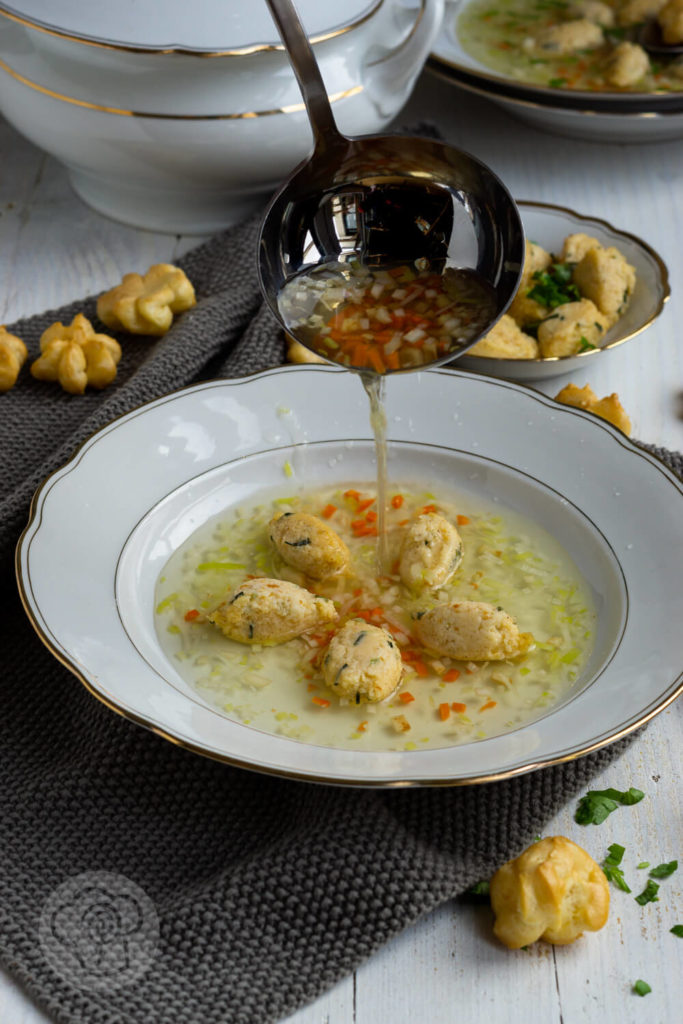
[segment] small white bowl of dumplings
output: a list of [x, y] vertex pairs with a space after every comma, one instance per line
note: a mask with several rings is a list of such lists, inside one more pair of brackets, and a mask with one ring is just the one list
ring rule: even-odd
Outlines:
[[575, 371], [643, 332], [660, 315], [670, 294], [667, 268], [660, 256], [645, 241], [602, 220], [558, 206], [523, 200], [518, 202], [526, 237], [526, 253], [521, 282], [509, 308], [491, 331], [456, 362], [459, 367], [516, 380], [542, 380]]

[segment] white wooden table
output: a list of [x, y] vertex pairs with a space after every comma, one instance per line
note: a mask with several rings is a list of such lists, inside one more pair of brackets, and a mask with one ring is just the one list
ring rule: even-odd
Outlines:
[[[607, 927], [562, 949], [539, 943], [527, 951], [509, 952], [493, 940], [489, 909], [448, 903], [382, 949], [372, 960], [313, 1004], [289, 1018], [288, 1024], [465, 1024], [486, 1019], [487, 1024], [670, 1024], [683, 1018], [683, 942], [668, 930], [683, 919], [683, 831], [681, 815], [681, 732], [683, 701], [659, 715], [625, 756], [594, 783], [594, 788], [637, 786], [647, 794], [639, 805], [618, 810], [602, 826], [583, 828], [573, 821], [574, 806], [567, 807], [548, 826], [547, 834], [564, 834], [583, 845], [599, 861], [614, 841], [626, 846], [624, 864], [634, 895], [612, 888], [612, 909]], [[479, 156], [499, 174], [516, 197], [552, 202], [602, 217], [650, 242], [669, 266], [673, 298], [657, 323], [645, 334], [571, 377], [541, 385], [541, 390], [554, 395], [569, 378], [580, 386], [588, 382], [600, 396], [617, 391], [632, 419], [636, 438], [683, 450], [683, 142], [624, 146], [577, 142], [547, 135], [518, 123], [492, 105], [425, 75], [401, 119], [404, 124], [436, 121], [449, 141]], [[112, 286], [126, 271], [173, 259], [199, 241], [143, 232], [108, 221], [84, 206], [71, 192], [63, 169], [0, 121], [0, 323]], [[46, 1024], [48, 1018], [33, 1006], [11, 979], [0, 974], [0, 1023], [5, 1024]], [[641, 860], [655, 864], [681, 857], [680, 871], [661, 883], [659, 902], [640, 907], [632, 897], [645, 886], [647, 871], [635, 869]], [[652, 993], [641, 998], [630, 990], [639, 977], [651, 985]]]

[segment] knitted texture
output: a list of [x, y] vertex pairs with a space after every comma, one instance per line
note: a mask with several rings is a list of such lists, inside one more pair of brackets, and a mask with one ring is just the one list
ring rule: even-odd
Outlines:
[[[294, 782], [240, 770], [191, 754], [118, 717], [93, 698], [41, 645], [20, 605], [11, 572], [11, 555], [35, 488], [91, 434], [117, 416], [162, 394], [202, 379], [250, 373], [284, 361], [284, 344], [276, 323], [261, 304], [255, 268], [257, 220], [253, 220], [201, 246], [178, 261], [195, 285], [199, 300], [160, 341], [122, 337], [124, 353], [116, 383], [105, 391], [74, 398], [55, 386], [33, 381], [25, 369], [16, 388], [0, 398], [1, 442], [0, 542], [4, 664], [0, 748], [0, 789], [3, 821], [0, 845], [0, 957], [54, 1021], [77, 1024], [267, 1024], [292, 1012], [354, 969], [383, 943], [444, 901], [457, 896], [526, 846], [554, 814], [624, 750], [626, 740], [573, 762], [501, 782], [472, 787], [413, 790], [357, 790]], [[110, 872], [141, 887], [153, 903], [160, 924], [151, 966], [128, 984], [81, 985], [50, 964], [39, 935], [48, 900], [66, 880], [86, 872]], [[77, 311], [94, 318], [94, 298], [10, 325], [36, 358], [40, 334], [53, 320], [69, 321]], [[83, 903], [80, 930], [90, 941], [89, 956], [100, 948]], [[672, 468], [681, 470], [681, 456], [657, 451]]]

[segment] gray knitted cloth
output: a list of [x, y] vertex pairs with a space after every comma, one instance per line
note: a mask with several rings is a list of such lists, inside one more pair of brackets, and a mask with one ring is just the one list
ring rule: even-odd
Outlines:
[[[33, 491], [82, 441], [113, 418], [161, 394], [203, 379], [252, 372], [283, 361], [283, 344], [276, 325], [261, 305], [255, 270], [257, 221], [253, 220], [196, 249], [179, 261], [195, 284], [199, 301], [161, 341], [126, 339], [116, 386], [75, 399], [54, 386], [34, 381], [25, 368], [15, 389], [0, 397], [0, 555], [2, 559], [3, 687], [0, 733], [0, 958], [48, 1014], [67, 1024], [268, 1024], [306, 1003], [357, 966], [387, 940], [445, 900], [459, 895], [529, 843], [553, 814], [624, 750], [623, 742], [576, 761], [503, 782], [466, 788], [400, 791], [343, 789], [288, 781], [235, 769], [191, 754], [112, 714], [42, 647], [20, 606], [10, 561]], [[34, 359], [42, 330], [55, 319], [67, 321], [79, 310], [94, 318], [93, 298], [9, 326], [26, 341]], [[675, 467], [681, 458], [659, 452]]]

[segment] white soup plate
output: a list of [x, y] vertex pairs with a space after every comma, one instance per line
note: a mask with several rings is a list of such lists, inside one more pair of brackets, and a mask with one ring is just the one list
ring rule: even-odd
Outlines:
[[281, 485], [283, 492], [344, 482], [372, 486], [375, 468], [366, 398], [356, 375], [328, 366], [281, 367], [250, 377], [201, 384], [159, 399], [119, 418], [88, 440], [38, 491], [17, 551], [17, 573], [25, 608], [39, 636], [91, 693], [114, 711], [189, 749], [230, 764], [302, 780], [366, 786], [466, 784], [504, 778], [577, 757], [626, 735], [668, 705], [681, 690], [680, 624], [683, 619], [680, 554], [683, 549], [683, 483], [659, 461], [604, 421], [511, 382], [445, 369], [395, 376], [386, 383], [390, 479], [445, 486], [522, 513], [562, 542], [590, 588], [598, 614], [595, 647], [571, 694], [542, 718], [506, 734], [453, 747], [389, 752], [335, 749], [267, 733], [233, 720], [205, 702], [179, 674], [159, 645], [155, 629], [155, 583], [168, 558], [189, 535], [219, 512]]

